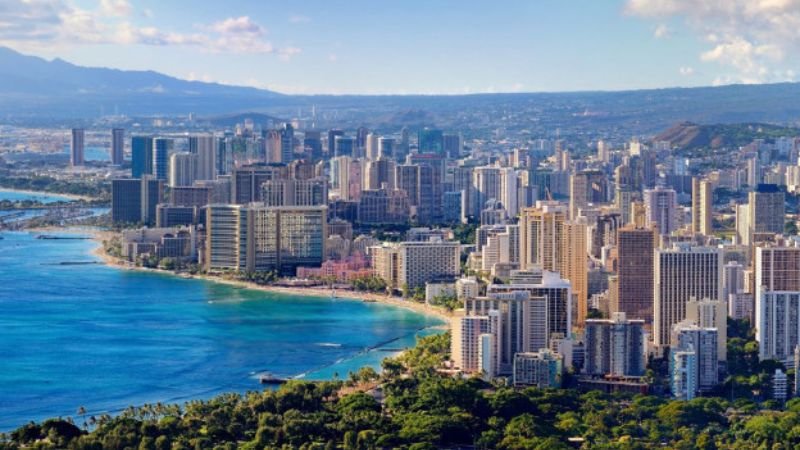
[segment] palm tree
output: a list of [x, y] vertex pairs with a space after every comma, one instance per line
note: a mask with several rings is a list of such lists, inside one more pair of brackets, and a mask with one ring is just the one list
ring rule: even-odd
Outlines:
[[77, 415], [78, 415], [82, 417], [83, 427], [85, 431], [87, 429], [86, 416], [86, 410], [84, 406], [79, 406], [78, 410], [77, 411]]

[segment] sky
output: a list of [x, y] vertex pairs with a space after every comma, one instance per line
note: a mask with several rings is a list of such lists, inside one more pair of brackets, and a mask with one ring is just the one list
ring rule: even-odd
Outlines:
[[79, 65], [158, 71], [179, 78], [257, 87], [294, 94], [445, 94], [632, 89], [794, 81], [800, 72], [800, 0], [361, 0], [214, 0], [0, 0], [0, 45], [49, 59], [58, 57]]

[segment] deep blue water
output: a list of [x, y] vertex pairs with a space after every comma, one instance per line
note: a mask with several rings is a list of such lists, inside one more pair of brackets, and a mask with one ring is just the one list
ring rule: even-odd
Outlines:
[[438, 319], [380, 304], [266, 293], [166, 275], [123, 270], [101, 265], [61, 265], [57, 263], [97, 261], [90, 253], [96, 244], [83, 240], [37, 240], [29, 233], [0, 233], [0, 312], [0, 431], [6, 431], [31, 420], [73, 415], [80, 405], [93, 414], [118, 411], [128, 406], [152, 402], [180, 402], [192, 398], [207, 398], [219, 392], [260, 389], [256, 374], [267, 370], [278, 375], [323, 379], [368, 365], [375, 367], [395, 349], [413, 345], [416, 335], [434, 332], [422, 328], [442, 324]]

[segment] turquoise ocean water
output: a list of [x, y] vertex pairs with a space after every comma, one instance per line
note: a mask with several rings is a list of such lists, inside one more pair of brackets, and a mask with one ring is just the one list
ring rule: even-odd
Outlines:
[[280, 376], [327, 380], [337, 374], [342, 377], [364, 365], [377, 367], [383, 358], [414, 343], [416, 336], [436, 332], [428, 327], [442, 324], [441, 320], [400, 308], [357, 301], [273, 294], [166, 275], [122, 270], [98, 264], [65, 266], [61, 262], [97, 262], [91, 252], [96, 244], [86, 240], [38, 240], [30, 233], [0, 233], [0, 338], [0, 431], [10, 430], [30, 420], [72, 415], [82, 405], [92, 414], [114, 413], [130, 405], [157, 402], [180, 402], [195, 398], [207, 398], [221, 392], [260, 389], [257, 373], [268, 371]]

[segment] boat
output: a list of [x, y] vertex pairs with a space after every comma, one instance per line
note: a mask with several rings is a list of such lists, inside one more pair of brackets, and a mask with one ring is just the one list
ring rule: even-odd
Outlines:
[[367, 303], [373, 303], [378, 302], [374, 299], [368, 298], [364, 298], [362, 301], [362, 302]]
[[269, 385], [278, 385], [286, 383], [288, 380], [284, 378], [277, 377], [270, 373], [265, 373], [259, 376], [259, 380], [260, 384]]

